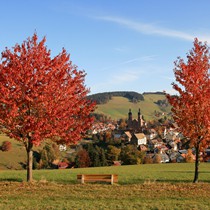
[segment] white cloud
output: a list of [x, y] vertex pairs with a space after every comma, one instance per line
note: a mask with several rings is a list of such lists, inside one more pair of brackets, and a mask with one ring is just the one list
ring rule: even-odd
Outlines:
[[[106, 67], [104, 67], [101, 71], [107, 70], [110, 69], [114, 69], [114, 68], [122, 66], [122, 65], [134, 63], [139, 61], [144, 62], [151, 61], [155, 59], [155, 57], [158, 57], [155, 55], [150, 55], [148, 56], [143, 56], [127, 60], [121, 62], [115, 65], [110, 66]], [[129, 66], [128, 68], [130, 68]]]
[[210, 35], [206, 34], [205, 35], [199, 34], [189, 34], [181, 31], [165, 28], [160, 27], [156, 26], [153, 24], [146, 24], [141, 22], [137, 22], [123, 18], [116, 17], [110, 16], [105, 16], [101, 17], [97, 17], [97, 19], [100, 19], [106, 21], [113, 22], [131, 29], [137, 31], [141, 33], [155, 35], [163, 36], [167, 37], [178, 38], [184, 40], [193, 41], [196, 36], [199, 40], [204, 41], [210, 42]]
[[139, 79], [139, 73], [134, 71], [125, 71], [123, 72], [119, 72], [119, 73], [114, 75], [112, 79], [112, 82], [116, 84], [116, 83], [118, 84], [120, 83], [131, 82], [135, 81]]
[[154, 58], [157, 56], [154, 55], [150, 55], [152, 56], [144, 56], [132, 59], [125, 61], [119, 64], [119, 65], [124, 64], [132, 63], [138, 61], [144, 62], [154, 60]]
[[[111, 73], [105, 78], [101, 81], [91, 86], [91, 92], [101, 92], [112, 91], [122, 89], [126, 90], [130, 89], [127, 87], [131, 87], [133, 86], [132, 84], [139, 80], [141, 75], [145, 73], [144, 72], [137, 69], [130, 69], [129, 71], [127, 70], [119, 70]], [[107, 91], [104, 91], [105, 90]]]
[[127, 48], [123, 47], [115, 47], [114, 49], [115, 51], [123, 53], [128, 51]]

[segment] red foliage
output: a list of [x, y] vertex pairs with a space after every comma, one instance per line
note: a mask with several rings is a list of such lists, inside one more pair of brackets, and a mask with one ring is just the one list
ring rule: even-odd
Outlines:
[[81, 139], [81, 135], [91, 126], [92, 120], [90, 113], [94, 110], [95, 104], [87, 100], [86, 96], [89, 91], [84, 84], [85, 75], [84, 71], [78, 71], [77, 66], [73, 65], [67, 52], [63, 49], [61, 53], [52, 58], [50, 52], [45, 45], [45, 37], [39, 42], [36, 34], [31, 38], [29, 38], [20, 45], [18, 43], [12, 50], [6, 49], [2, 54], [2, 61], [0, 64], [0, 120], [1, 130], [9, 136], [23, 142], [28, 152], [32, 149], [33, 145], [39, 145], [45, 138], [50, 138], [59, 143], [66, 143], [64, 144], [74, 143]]
[[204, 45], [196, 39], [195, 40], [193, 49], [187, 57], [188, 59], [186, 64], [183, 59], [179, 59], [175, 64], [175, 69], [174, 71], [176, 79], [181, 85], [173, 84], [173, 87], [180, 95], [174, 96], [167, 95], [168, 100], [173, 107], [172, 112], [175, 120], [179, 126], [182, 132], [185, 136], [190, 138], [192, 146], [196, 146], [198, 143], [205, 147], [210, 135], [210, 95], [210, 89], [209, 70], [210, 68], [208, 47], [204, 43]]
[[80, 149], [82, 150], [78, 151], [76, 158], [76, 161], [77, 167], [82, 168], [91, 166], [90, 165], [90, 158], [88, 152], [84, 149]]
[[5, 141], [2, 143], [1, 150], [3, 151], [7, 151], [11, 150], [12, 146], [11, 142], [7, 141]]
[[210, 136], [210, 80], [209, 75], [210, 63], [209, 61], [210, 57], [209, 53], [209, 49], [206, 44], [203, 44], [196, 39], [195, 39], [194, 43], [194, 47], [187, 56], [187, 62], [180, 58], [175, 62], [175, 66], [174, 73], [177, 81], [180, 85], [173, 83], [173, 88], [178, 91], [178, 95], [174, 96], [167, 94], [168, 99], [173, 108], [172, 109], [174, 119], [177, 123], [180, 129], [184, 136], [189, 138], [192, 147], [196, 148], [196, 160], [198, 165], [199, 155], [200, 151], [204, 148], [209, 144]]

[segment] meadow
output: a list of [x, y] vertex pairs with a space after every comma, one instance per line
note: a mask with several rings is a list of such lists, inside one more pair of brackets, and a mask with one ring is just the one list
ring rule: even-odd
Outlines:
[[[33, 170], [33, 176], [35, 181], [32, 183], [26, 183], [26, 171], [22, 170], [0, 170], [0, 209], [126, 209], [210, 209], [210, 163], [202, 163], [200, 166], [199, 184], [192, 184], [194, 172], [194, 164], [186, 163], [179, 164], [155, 164], [124, 166], [103, 167], [93, 168], [70, 169], [60, 170]], [[111, 173], [118, 174], [119, 178], [119, 182], [113, 185], [100, 183], [83, 184], [77, 183], [76, 175], [82, 173]]]
[[[165, 95], [155, 94], [145, 94], [144, 97], [144, 101], [142, 101], [135, 103], [130, 102], [127, 98], [121, 97], [112, 97], [112, 100], [105, 104], [98, 104], [95, 112], [98, 113], [105, 114], [103, 115], [109, 116], [113, 119], [127, 119], [127, 117], [129, 109], [131, 109], [133, 114], [133, 117], [137, 119], [139, 107], [141, 110], [141, 112], [146, 120], [151, 120], [155, 118], [154, 113], [155, 110], [162, 113], [163, 112], [160, 108], [155, 102], [159, 100], [163, 100], [165, 99]], [[170, 111], [170, 107], [168, 107], [163, 111], [169, 113]]]

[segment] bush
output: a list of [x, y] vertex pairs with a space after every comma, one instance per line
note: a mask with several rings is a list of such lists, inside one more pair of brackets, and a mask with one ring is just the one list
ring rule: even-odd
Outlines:
[[35, 157], [33, 157], [33, 169], [38, 169], [39, 167], [39, 165]]
[[88, 152], [84, 149], [80, 149], [82, 150], [79, 150], [76, 156], [75, 161], [75, 166], [78, 168], [82, 168], [91, 166], [90, 165], [90, 158]]
[[151, 156], [145, 156], [144, 159], [143, 163], [146, 164], [152, 164], [153, 162], [153, 160]]
[[107, 149], [107, 154], [108, 160], [112, 162], [113, 161], [117, 161], [119, 156], [121, 152], [121, 149], [111, 145], [109, 145]]
[[191, 149], [188, 149], [188, 151], [186, 155], [186, 158], [185, 159], [187, 163], [193, 163], [194, 161], [194, 156]]
[[160, 154], [155, 154], [154, 158], [153, 159], [153, 163], [161, 163], [161, 159], [162, 159]]
[[140, 164], [144, 161], [141, 161], [144, 159], [145, 153], [146, 152], [140, 152], [137, 148], [136, 146], [132, 145], [128, 145], [126, 146], [121, 149], [120, 158], [120, 159], [123, 163], [123, 165], [129, 165]]
[[84, 145], [83, 148], [84, 149], [87, 151], [90, 161], [90, 165], [88, 166], [93, 167], [107, 166], [108, 164], [105, 152], [106, 152], [103, 148], [93, 144], [87, 144], [89, 145]]
[[53, 165], [53, 161], [57, 159], [59, 156], [59, 150], [57, 145], [53, 143], [51, 144], [50, 145], [49, 143], [45, 145], [40, 153], [40, 157], [39, 168], [54, 168], [55, 166]]
[[11, 150], [12, 146], [11, 142], [8, 141], [4, 141], [1, 146], [1, 150], [3, 151], [7, 151]]

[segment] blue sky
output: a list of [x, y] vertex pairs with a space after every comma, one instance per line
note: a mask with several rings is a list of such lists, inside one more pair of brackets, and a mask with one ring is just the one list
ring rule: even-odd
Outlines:
[[195, 37], [202, 41], [210, 42], [210, 0], [94, 0], [8, 0], [6, 1], [1, 1], [0, 14], [1, 23], [0, 42], [0, 51], [2, 51], [7, 47], [12, 47], [17, 43], [21, 43], [36, 31], [40, 39], [46, 36], [47, 41], [46, 44], [51, 51], [53, 56], [57, 55], [64, 47], [71, 56], [72, 62], [87, 73], [85, 84], [91, 90], [91, 94], [95, 93], [113, 91], [135, 91], [141, 93], [151, 91], [166, 91], [172, 93], [172, 89], [171, 84], [174, 80], [173, 67], [174, 69], [174, 62], [178, 56], [185, 58], [186, 54], [193, 46], [193, 41]]

